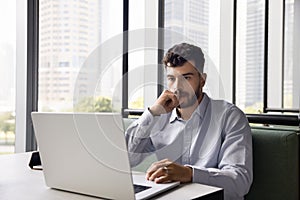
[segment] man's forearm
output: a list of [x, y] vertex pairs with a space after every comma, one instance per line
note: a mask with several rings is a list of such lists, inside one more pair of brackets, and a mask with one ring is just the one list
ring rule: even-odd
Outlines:
[[125, 134], [127, 143], [130, 160], [132, 165], [136, 165], [140, 163], [143, 159], [149, 155], [149, 153], [153, 153], [155, 150], [150, 137], [151, 131], [153, 126], [157, 120], [152, 115], [149, 111], [150, 110], [146, 110], [141, 117], [137, 120], [127, 129]]

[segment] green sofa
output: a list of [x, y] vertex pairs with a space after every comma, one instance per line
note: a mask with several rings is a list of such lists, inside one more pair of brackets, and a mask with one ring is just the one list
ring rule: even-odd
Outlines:
[[[299, 191], [300, 187], [299, 164], [299, 154], [300, 150], [299, 143], [299, 136], [300, 134], [299, 127], [288, 127], [278, 126], [268, 127], [251, 125], [253, 137], [253, 167], [254, 179], [249, 193], [245, 197], [246, 200], [264, 200], [268, 199], [277, 200], [299, 200], [300, 196]], [[134, 169], [140, 171], [145, 171], [156, 158], [154, 156], [146, 159], [145, 161]], [[135, 119], [124, 119], [124, 124], [126, 129], [132, 121]]]
[[253, 142], [253, 170], [254, 176], [253, 183], [250, 190], [245, 199], [250, 200], [270, 199], [275, 200], [299, 200], [299, 190], [300, 186], [299, 181], [300, 178], [299, 173], [299, 127], [282, 127], [277, 126], [271, 127], [258, 127], [252, 126]]

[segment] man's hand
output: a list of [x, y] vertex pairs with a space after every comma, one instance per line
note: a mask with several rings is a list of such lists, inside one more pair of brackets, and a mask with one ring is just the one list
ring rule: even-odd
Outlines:
[[153, 181], [157, 183], [161, 183], [173, 181], [179, 181], [183, 183], [190, 182], [192, 181], [193, 171], [192, 173], [192, 168], [187, 166], [183, 166], [175, 163], [167, 159], [166, 159], [159, 161], [152, 164], [147, 171], [146, 175], [146, 179], [149, 180]]
[[170, 112], [176, 107], [180, 104], [179, 103], [177, 96], [172, 92], [168, 90], [165, 90], [159, 97], [155, 102], [154, 105], [153, 105], [149, 108], [152, 115], [157, 116], [161, 115], [162, 114]]

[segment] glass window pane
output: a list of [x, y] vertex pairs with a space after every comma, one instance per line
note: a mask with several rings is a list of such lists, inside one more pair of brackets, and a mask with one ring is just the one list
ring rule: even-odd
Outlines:
[[236, 52], [236, 104], [247, 113], [259, 113], [263, 111], [263, 78], [264, 56], [264, 41], [265, 1], [259, 0], [248, 0], [246, 1], [237, 1], [237, 14], [236, 21], [237, 19], [236, 27], [237, 25], [236, 43], [237, 47]]
[[39, 17], [39, 98], [38, 106], [40, 111], [62, 111], [66, 112], [77, 111], [84, 112], [120, 110], [121, 96], [117, 93], [121, 90], [114, 88], [120, 83], [122, 67], [120, 57], [122, 46], [122, 40], [117, 39], [122, 31], [122, 14], [123, 9], [122, 0], [105, 1], [103, 0], [91, 0], [87, 1], [83, 0], [76, 1], [70, 0], [62, 0], [54, 1], [40, 0]]
[[128, 107], [131, 109], [144, 109], [154, 103], [157, 96], [157, 67], [158, 69], [157, 60], [157, 39], [158, 3], [157, 1], [152, 1], [130, 0], [129, 3], [129, 23], [128, 56]]
[[293, 47], [294, 41], [293, 42], [294, 34], [293, 36], [294, 30], [294, 0], [286, 0], [285, 3], [285, 25], [284, 30], [285, 28], [284, 39], [284, 83], [284, 89], [283, 93], [284, 97], [283, 99], [284, 103], [283, 104], [284, 108], [293, 109], [299, 109], [299, 105], [300, 87], [297, 83], [297, 79], [299, 78], [296, 72], [296, 64], [294, 64], [293, 59], [294, 51], [293, 53], [294, 45]]
[[15, 58], [16, 51], [15, 46], [16, 48], [16, 1], [0, 1], [0, 26], [4, 28], [0, 33], [0, 94], [0, 154], [12, 153], [14, 152], [15, 134], [15, 94], [16, 88], [15, 84], [16, 64], [16, 56]]
[[[188, 39], [197, 43], [200, 47], [206, 51], [209, 49], [209, 27], [217, 24], [209, 24], [209, 22], [215, 23], [209, 20], [212, 4], [211, 2], [215, 2], [216, 1], [202, 0], [176, 1], [175, 0], [165, 0], [165, 27], [168, 29], [182, 34], [182, 39]], [[165, 35], [165, 45], [167, 48], [173, 45], [178, 42], [176, 37], [169, 35]]]

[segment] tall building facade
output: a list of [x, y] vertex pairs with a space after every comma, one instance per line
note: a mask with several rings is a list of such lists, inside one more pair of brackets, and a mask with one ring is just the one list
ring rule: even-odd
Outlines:
[[264, 23], [265, 19], [264, 15], [265, 13], [264, 6], [256, 0], [247, 0], [246, 19], [246, 40], [243, 42], [246, 42], [245, 51], [246, 51], [245, 56], [246, 60], [245, 64], [246, 64], [244, 72], [245, 72], [244, 76], [245, 86], [245, 107], [251, 106], [261, 102], [263, 102], [263, 80], [264, 72], [263, 74], [264, 64]]
[[87, 58], [93, 49], [101, 40], [101, 1], [97, 0], [84, 0], [76, 1], [72, 0], [60, 1], [56, 1], [40, 0], [39, 29], [39, 108], [42, 110], [59, 110], [73, 108], [74, 91], [85, 94], [88, 88], [86, 81], [90, 78], [82, 76], [78, 76], [79, 71]]
[[237, 52], [236, 61], [237, 74], [236, 81], [236, 103], [239, 107], [248, 112], [257, 112], [258, 110], [262, 111], [263, 95], [264, 62], [264, 54], [265, 16], [265, 7], [263, 1], [253, 0], [246, 1], [242, 1], [237, 3], [237, 28], [236, 41], [237, 45], [236, 54]]
[[209, 10], [210, 2], [207, 0], [197, 0], [183, 1], [165, 0], [165, 28], [171, 30], [171, 32], [166, 32], [165, 39], [165, 47], [170, 48], [174, 43], [175, 38], [171, 35], [173, 31], [182, 34], [182, 39], [188, 39], [196, 42], [203, 49], [208, 52], [209, 44], [208, 46], [209, 22]]
[[300, 101], [300, 87], [298, 84], [297, 86], [297, 81], [294, 81], [294, 66], [295, 68], [293, 57], [294, 53], [293, 48], [294, 50], [294, 40], [293, 36], [294, 30], [294, 8], [295, 10], [294, 4], [294, 0], [286, 0], [285, 3], [285, 30], [284, 37], [285, 35], [284, 42], [284, 89], [283, 93], [284, 95], [283, 103], [285, 108], [295, 108], [300, 107], [299, 103]]

